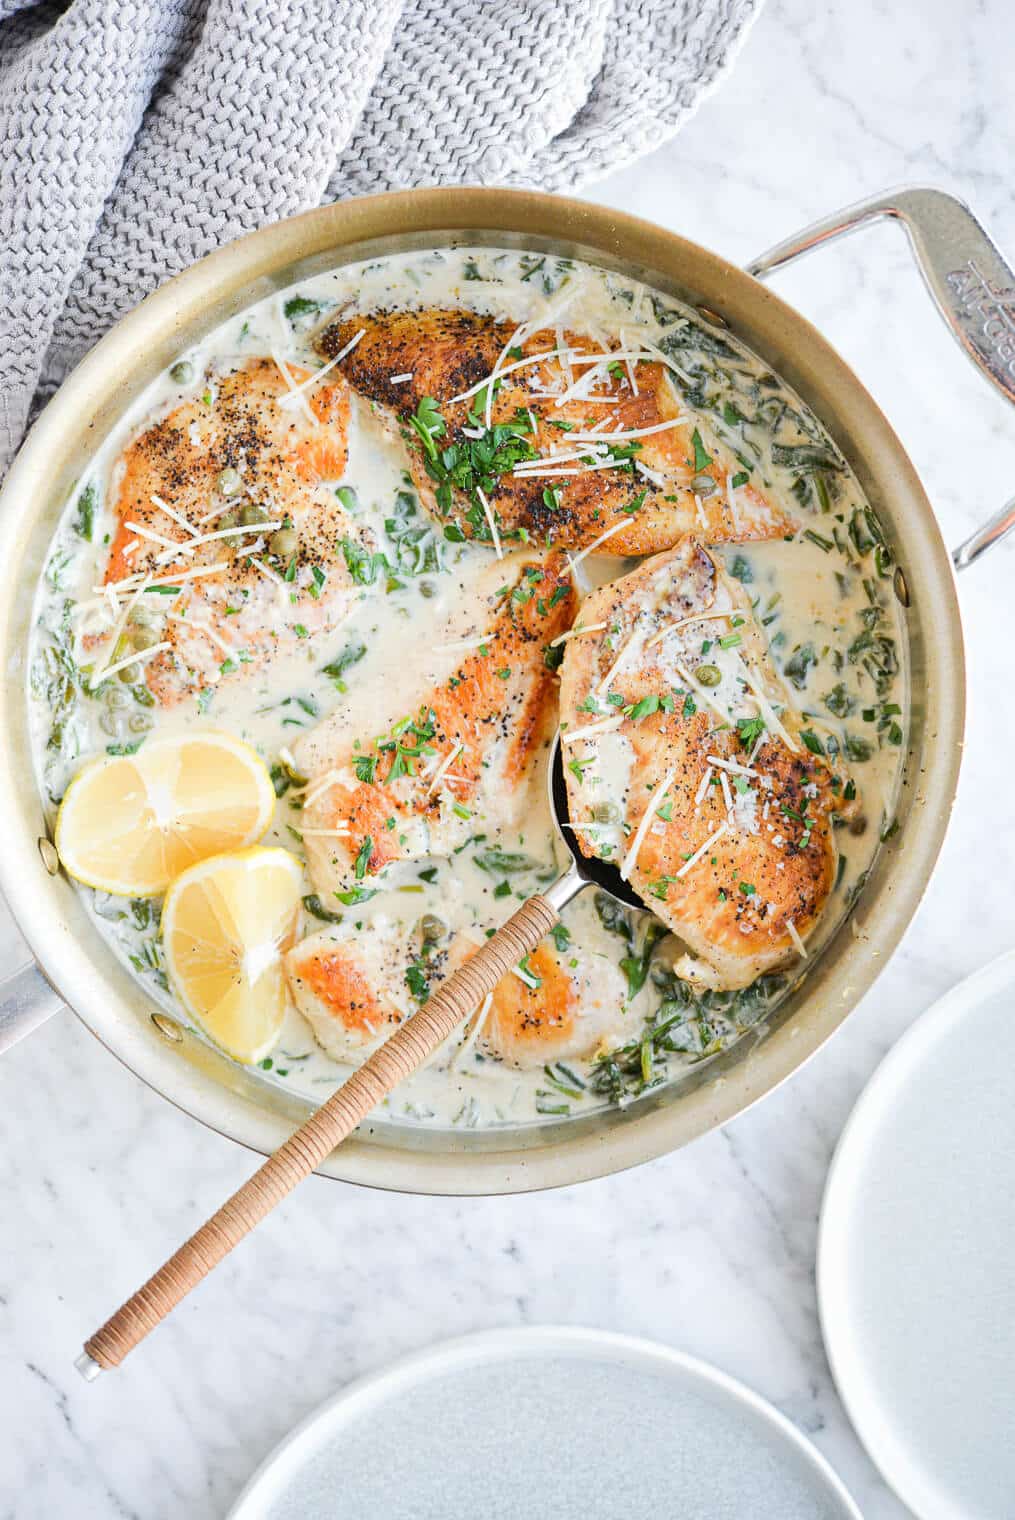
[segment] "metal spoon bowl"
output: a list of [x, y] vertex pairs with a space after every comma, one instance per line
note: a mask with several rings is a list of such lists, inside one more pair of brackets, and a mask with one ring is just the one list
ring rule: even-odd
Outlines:
[[569, 823], [568, 796], [559, 731], [554, 737], [548, 768], [548, 793], [550, 809], [557, 836], [561, 839], [570, 857], [568, 868], [541, 894], [558, 913], [586, 887], [594, 885], [624, 905], [644, 910], [646, 905], [620, 873], [618, 866], [595, 856], [586, 856], [581, 849], [576, 835]]

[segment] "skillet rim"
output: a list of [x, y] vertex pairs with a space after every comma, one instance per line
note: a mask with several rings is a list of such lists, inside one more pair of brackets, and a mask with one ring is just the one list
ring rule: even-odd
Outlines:
[[723, 258], [653, 224], [591, 203], [535, 192], [474, 187], [398, 191], [324, 207], [245, 235], [169, 280], [120, 321], [89, 353], [46, 407], [16, 457], [0, 495], [8, 534], [8, 574], [0, 591], [0, 642], [8, 668], [0, 733], [0, 883], [19, 928], [54, 984], [89, 1029], [149, 1086], [213, 1129], [263, 1153], [273, 1150], [310, 1109], [240, 1071], [190, 1033], [169, 1048], [148, 1018], [142, 991], [93, 933], [78, 937], [85, 910], [67, 881], [47, 875], [36, 846], [43, 820], [26, 756], [24, 632], [40, 565], [41, 519], [57, 515], [94, 440], [173, 354], [234, 311], [316, 269], [369, 256], [379, 239], [427, 247], [471, 233], [480, 241], [571, 252], [636, 276], [722, 315], [732, 330], [801, 394], [850, 460], [903, 565], [911, 594], [909, 621], [913, 724], [899, 834], [881, 849], [859, 909], [831, 940], [772, 1030], [750, 1033], [667, 1096], [665, 1087], [624, 1109], [539, 1128], [538, 1146], [498, 1151], [497, 1132], [452, 1132], [449, 1150], [432, 1149], [433, 1132], [401, 1132], [399, 1144], [385, 1143], [377, 1129], [337, 1150], [320, 1169], [329, 1176], [401, 1191], [468, 1195], [533, 1190], [603, 1176], [671, 1151], [744, 1111], [803, 1065], [838, 1028], [887, 962], [918, 907], [941, 846], [957, 785], [965, 710], [963, 647], [953, 568], [920, 480], [888, 421], [860, 381], [817, 330], [776, 294]]

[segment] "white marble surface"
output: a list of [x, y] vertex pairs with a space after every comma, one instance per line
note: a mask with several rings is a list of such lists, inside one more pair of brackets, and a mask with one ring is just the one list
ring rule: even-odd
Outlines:
[[[1008, 758], [1015, 749], [1008, 618], [1015, 549], [1007, 546], [962, 579], [971, 675], [971, 720], [960, 799], [938, 872], [902, 949], [841, 1032], [791, 1083], [724, 1130], [632, 1174], [550, 1195], [467, 1201], [397, 1197], [311, 1179], [122, 1371], [86, 1388], [71, 1366], [82, 1338], [250, 1171], [250, 1156], [183, 1117], [140, 1085], [65, 1013], [5, 1059], [0, 1074], [3, 1192], [0, 1262], [0, 1515], [31, 1520], [61, 1516], [220, 1517], [254, 1465], [293, 1422], [347, 1379], [405, 1352], [478, 1327], [554, 1322], [592, 1325], [653, 1336], [712, 1361], [768, 1396], [818, 1441], [872, 1520], [899, 1520], [905, 1511], [887, 1492], [845, 1423], [822, 1352], [813, 1287], [816, 1218], [828, 1160], [848, 1110], [885, 1049], [935, 996], [1015, 940], [1007, 893], [981, 891], [988, 870], [1003, 879], [1012, 808]], [[974, 0], [960, 8], [943, 0], [768, 1], [734, 73], [674, 144], [597, 188], [595, 198], [657, 219], [740, 261], [828, 209], [903, 180], [933, 182], [966, 194], [1009, 250], [1015, 250], [1015, 119], [1009, 99], [1013, 50], [1007, 0]], [[884, 405], [928, 484], [948, 540], [956, 542], [1015, 489], [1015, 417], [971, 370], [933, 314], [896, 229], [884, 227], [780, 275], [777, 288], [821, 325]]]

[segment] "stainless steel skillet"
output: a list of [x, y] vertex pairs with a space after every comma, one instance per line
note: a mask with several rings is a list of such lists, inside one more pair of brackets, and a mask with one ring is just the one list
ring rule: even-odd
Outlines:
[[[170, 282], [118, 325], [79, 366], [37, 422], [2, 491], [7, 572], [0, 594], [0, 642], [6, 669], [0, 741], [0, 885], [37, 960], [4, 987], [1, 1017], [9, 1040], [67, 1000], [100, 1039], [145, 1080], [186, 1111], [245, 1144], [270, 1153], [310, 1111], [302, 1101], [228, 1061], [194, 1033], [147, 1004], [143, 992], [93, 932], [78, 894], [56, 872], [32, 778], [23, 683], [32, 594], [57, 517], [94, 444], [143, 386], [180, 350], [246, 304], [311, 272], [388, 251], [437, 245], [461, 238], [582, 257], [640, 278], [698, 307], [705, 319], [729, 327], [802, 394], [848, 457], [881, 519], [900, 570], [895, 587], [907, 613], [914, 710], [897, 834], [881, 852], [858, 910], [859, 934], [840, 932], [772, 1024], [672, 1086], [654, 1090], [628, 1107], [563, 1122], [484, 1131], [424, 1131], [374, 1119], [321, 1167], [332, 1176], [410, 1191], [476, 1193], [539, 1188], [601, 1175], [673, 1149], [744, 1109], [794, 1071], [840, 1024], [883, 966], [917, 908], [937, 855], [955, 792], [963, 728], [965, 684], [961, 634], [952, 565], [921, 484], [888, 423], [855, 376], [810, 324], [755, 279], [828, 238], [881, 215], [902, 219], [937, 302], [966, 351], [1010, 400], [1015, 398], [1015, 276], [962, 203], [933, 190], [904, 190], [830, 219], [771, 252], [745, 273], [712, 253], [649, 224], [585, 203], [531, 193], [494, 190], [421, 190], [327, 207], [239, 240]], [[1015, 525], [1012, 504], [955, 553], [961, 568]]]

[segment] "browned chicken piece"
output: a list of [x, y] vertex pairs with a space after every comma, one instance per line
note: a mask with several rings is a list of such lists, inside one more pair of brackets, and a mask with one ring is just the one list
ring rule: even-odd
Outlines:
[[561, 727], [571, 817], [582, 851], [615, 861], [644, 901], [693, 953], [675, 967], [680, 975], [715, 987], [740, 988], [798, 956], [836, 881], [837, 852], [831, 817], [846, 808], [843, 779], [800, 741], [800, 725], [774, 672], [746, 595], [694, 541], [689, 542], [651, 559], [630, 575], [593, 592], [582, 606], [582, 622], [597, 631], [569, 640], [562, 670]]
[[561, 555], [522, 554], [488, 565], [479, 597], [483, 627], [450, 641], [444, 658], [447, 675], [417, 690], [406, 712], [389, 717], [385, 732], [363, 728], [363, 718], [354, 705], [340, 709], [299, 742], [295, 757], [309, 779], [300, 826], [314, 887], [324, 895], [355, 884], [369, 890], [371, 879], [396, 860], [449, 853], [458, 843], [481, 828], [514, 828], [525, 814], [535, 759], [546, 749], [555, 721], [556, 678], [547, 662], [549, 643], [573, 621], [578, 600]]
[[418, 942], [411, 944], [408, 936], [392, 921], [378, 918], [370, 923], [368, 931], [357, 935], [338, 925], [320, 930], [297, 943], [285, 956], [285, 967], [291, 994], [298, 1010], [308, 1021], [320, 1045], [336, 1059], [357, 1065], [388, 1038], [417, 1005], [410, 992], [405, 973], [418, 956]]
[[[467, 311], [430, 309], [416, 312], [392, 312], [338, 321], [324, 327], [316, 340], [319, 353], [330, 359], [363, 333], [342, 363], [343, 374], [353, 388], [382, 408], [408, 445], [412, 475], [426, 505], [441, 521], [455, 523], [466, 536], [491, 541], [495, 530], [505, 539], [522, 533], [572, 549], [588, 547], [608, 534], [602, 552], [638, 556], [671, 547], [690, 532], [709, 544], [781, 537], [795, 530], [793, 520], [749, 480], [749, 472], [718, 437], [704, 443], [700, 427], [676, 394], [664, 361], [639, 346], [630, 361], [614, 358], [591, 338], [568, 330], [563, 353], [553, 331], [518, 332], [512, 325]], [[499, 378], [488, 408], [484, 382], [497, 368]]]
[[[421, 952], [419, 938], [382, 919], [372, 921], [367, 931], [353, 936], [340, 925], [310, 935], [285, 955], [289, 985], [297, 1008], [307, 1019], [322, 1047], [337, 1059], [357, 1065], [378, 1047], [440, 982], [476, 953], [477, 941], [461, 933], [448, 944], [430, 946]], [[464, 1043], [518, 1068], [534, 1068], [563, 1059], [584, 1059], [629, 1037], [631, 1019], [625, 1020], [625, 982], [615, 965], [572, 944], [564, 954], [547, 938], [515, 972], [504, 977], [484, 1004], [436, 1058], [439, 1064], [453, 1058]], [[414, 994], [406, 978], [412, 967]]]
[[574, 941], [564, 953], [549, 939], [544, 940], [527, 959], [520, 972], [503, 978], [491, 994], [488, 1006], [479, 1010], [477, 1038], [481, 1048], [509, 1065], [528, 1070], [561, 1060], [587, 1060], [631, 1037], [632, 1021], [626, 1014], [625, 979], [615, 964], [600, 955], [588, 955]]
[[105, 663], [164, 644], [140, 669], [158, 702], [168, 705], [228, 677], [237, 679], [301, 637], [335, 629], [362, 593], [351, 580], [341, 541], [356, 542], [356, 531], [331, 485], [346, 467], [349, 391], [340, 377], [314, 384], [310, 372], [290, 364], [287, 377], [273, 358], [254, 358], [209, 376], [203, 395], [183, 402], [134, 437], [112, 469], [111, 494], [116, 521], [105, 578], [124, 608], [134, 602], [115, 651], [107, 650]]

